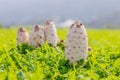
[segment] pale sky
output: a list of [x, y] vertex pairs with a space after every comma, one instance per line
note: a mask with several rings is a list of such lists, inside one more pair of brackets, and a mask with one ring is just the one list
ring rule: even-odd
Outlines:
[[9, 23], [13, 21], [19, 22], [20, 20], [35, 19], [39, 17], [39, 18], [43, 18], [60, 17], [72, 19], [77, 19], [79, 18], [84, 21], [93, 18], [97, 18], [95, 17], [101, 16], [120, 11], [120, 0], [0, 0], [0, 23]]

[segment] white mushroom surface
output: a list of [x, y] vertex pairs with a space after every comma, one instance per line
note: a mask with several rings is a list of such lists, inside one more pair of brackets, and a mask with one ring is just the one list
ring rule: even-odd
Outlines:
[[82, 59], [86, 60], [88, 51], [88, 39], [87, 35], [86, 30], [83, 24], [79, 22], [76, 22], [72, 24], [69, 29], [67, 36], [65, 47], [65, 57], [71, 62], [69, 63], [73, 63], [80, 60], [81, 59]]
[[46, 41], [54, 47], [56, 47], [58, 39], [57, 33], [56, 30], [56, 26], [51, 20], [47, 20], [49, 21], [46, 21], [44, 25], [45, 37]]
[[22, 43], [28, 43], [29, 39], [28, 33], [27, 32], [25, 28], [20, 27], [17, 32], [17, 45], [20, 45]]
[[44, 31], [41, 25], [36, 25], [35, 27], [34, 25], [30, 31], [29, 38], [29, 45], [30, 45], [37, 48], [38, 47], [41, 45], [43, 45], [45, 41], [45, 38]]

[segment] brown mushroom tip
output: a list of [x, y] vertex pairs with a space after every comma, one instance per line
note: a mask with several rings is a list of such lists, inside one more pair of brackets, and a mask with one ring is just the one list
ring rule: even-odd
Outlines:
[[91, 47], [90, 47], [88, 47], [88, 51], [90, 51], [91, 53], [92, 49]]
[[36, 25], [35, 24], [35, 28], [38, 28], [40, 26]]
[[53, 20], [48, 20], [43, 24], [47, 26], [48, 25], [53, 24], [52, 21]]
[[52, 22], [52, 20], [47, 20], [47, 22]]
[[75, 21], [75, 23], [80, 23], [77, 21]]
[[64, 40], [60, 40], [60, 43], [65, 43], [65, 41]]
[[79, 29], [82, 25], [82, 23], [78, 22], [76, 22], [76, 25]]
[[35, 32], [39, 30], [39, 25], [35, 25], [34, 30]]
[[49, 21], [47, 21], [43, 24], [45, 25], [49, 25]]
[[36, 32], [39, 31], [39, 25], [35, 25], [34, 28], [35, 33]]
[[79, 28], [83, 25], [81, 22], [75, 21], [70, 27], [70, 29], [73, 28], [74, 25], [76, 25], [78, 29]]
[[18, 31], [21, 32], [25, 32], [26, 31], [25, 28], [21, 27], [20, 27]]

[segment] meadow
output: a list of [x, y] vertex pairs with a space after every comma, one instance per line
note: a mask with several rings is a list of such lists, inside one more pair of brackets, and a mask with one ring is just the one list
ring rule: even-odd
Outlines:
[[[87, 29], [88, 36], [89, 46], [92, 47], [92, 51], [90, 52], [88, 52], [88, 57], [86, 62], [84, 66], [81, 66], [82, 62], [80, 61], [79, 60], [80, 64], [74, 63], [76, 64], [69, 64], [69, 63], [65, 58], [64, 53], [64, 49], [65, 45], [63, 42], [59, 43], [58, 44], [57, 49], [55, 49], [51, 46], [46, 43], [42, 46], [36, 49], [35, 49], [32, 47], [24, 44], [19, 47], [16, 46], [16, 39], [17, 29], [9, 28], [11, 29], [0, 29], [0, 80], [120, 80], [120, 30], [99, 29]], [[66, 39], [67, 29], [57, 29], [60, 40], [64, 40]]]

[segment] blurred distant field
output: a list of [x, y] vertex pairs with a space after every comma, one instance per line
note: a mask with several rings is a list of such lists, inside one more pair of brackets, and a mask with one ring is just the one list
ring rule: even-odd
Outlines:
[[[119, 80], [120, 78], [120, 30], [97, 29], [87, 29], [89, 44], [90, 47], [92, 47], [93, 51], [88, 53], [88, 56], [87, 61], [84, 67], [79, 66], [75, 64], [71, 65], [68, 63], [64, 56], [64, 43], [58, 46], [59, 51], [58, 51], [47, 44], [46, 44], [43, 46], [36, 49], [29, 49], [29, 46], [23, 45], [19, 50], [16, 46], [16, 39], [17, 29], [11, 29], [13, 28], [9, 29], [0, 29], [0, 80], [25, 80], [23, 79], [30, 80], [56, 80]], [[67, 33], [67, 29], [57, 29], [60, 40], [65, 40]], [[24, 50], [27, 53], [25, 54], [24, 55]]]

